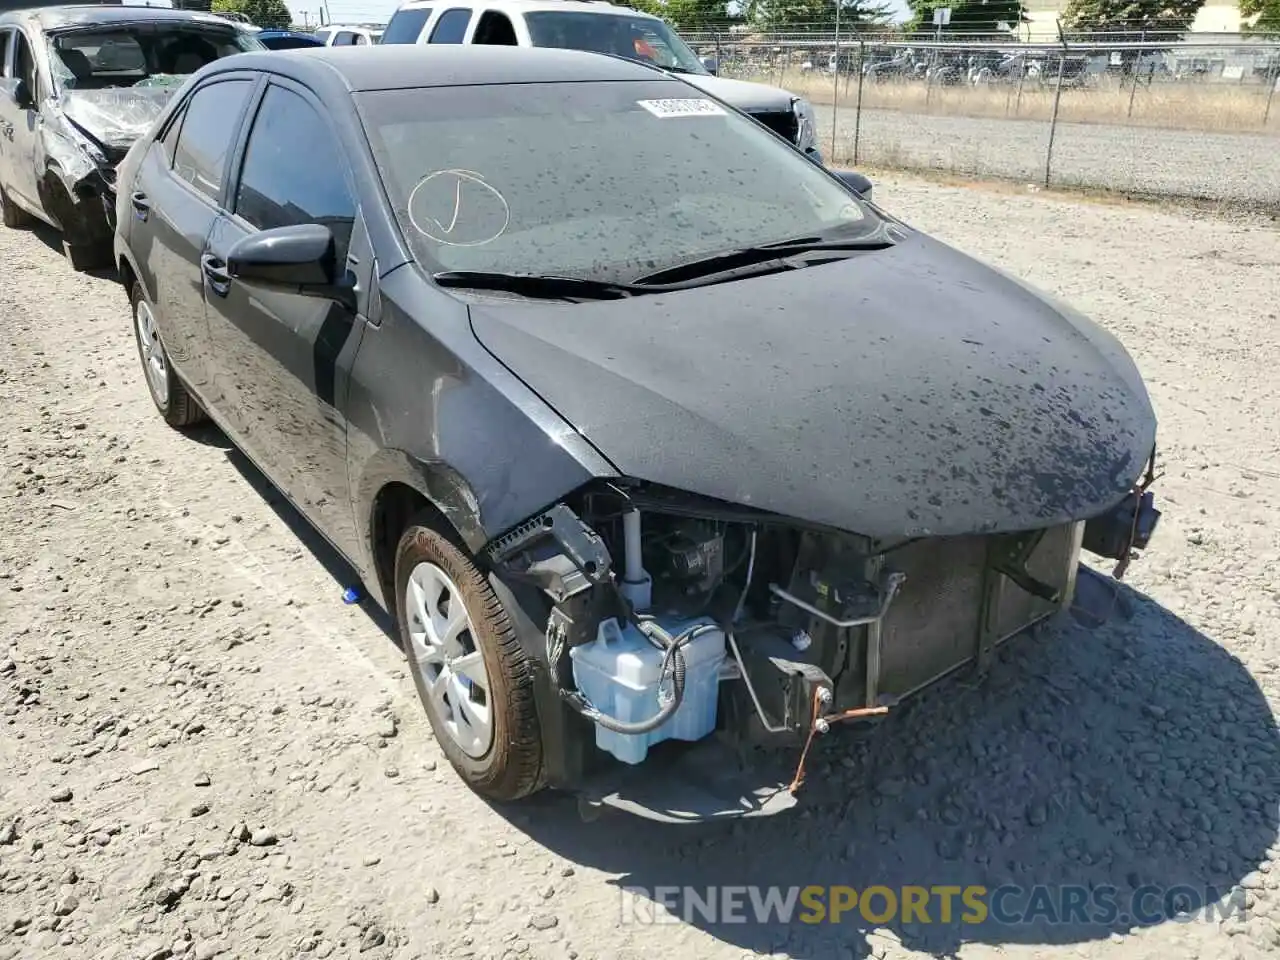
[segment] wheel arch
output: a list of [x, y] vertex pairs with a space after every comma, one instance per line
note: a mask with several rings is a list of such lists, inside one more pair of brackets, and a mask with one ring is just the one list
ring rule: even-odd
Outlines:
[[367, 573], [366, 586], [379, 591], [383, 605], [390, 613], [395, 609], [394, 572], [396, 546], [405, 528], [414, 517], [425, 514], [433, 528], [470, 554], [477, 555], [489, 539], [480, 520], [478, 503], [463, 479], [445, 464], [423, 464], [400, 451], [387, 451], [367, 466], [357, 492], [357, 515], [363, 519], [363, 534]]

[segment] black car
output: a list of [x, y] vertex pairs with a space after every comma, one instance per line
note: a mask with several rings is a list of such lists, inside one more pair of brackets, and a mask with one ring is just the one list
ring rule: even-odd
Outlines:
[[796, 746], [838, 720], [871, 716], [1070, 603], [1081, 546], [1119, 558], [1145, 545], [1157, 517], [1147, 488], [1157, 426], [1139, 372], [1118, 342], [1080, 315], [892, 218], [773, 134], [678, 78], [626, 60], [564, 50], [393, 47], [251, 54], [203, 68], [121, 166], [116, 247], [150, 395], [168, 423], [183, 428], [209, 416], [356, 569], [370, 597], [393, 613], [430, 723], [456, 771], [482, 795], [509, 801], [551, 784], [667, 820], [776, 811], [794, 801], [779, 779], [765, 793], [727, 745], [759, 735]]
[[48, 6], [0, 14], [0, 212], [6, 227], [23, 227], [38, 219], [62, 231], [65, 252], [76, 270], [111, 265], [115, 165], [156, 117], [186, 76], [213, 60], [236, 53], [264, 49], [249, 32], [213, 15], [150, 7], [98, 4], [71, 6]]

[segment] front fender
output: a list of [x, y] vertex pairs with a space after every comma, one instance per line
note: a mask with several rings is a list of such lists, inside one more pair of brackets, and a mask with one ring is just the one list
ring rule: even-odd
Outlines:
[[353, 499], [357, 517], [362, 518], [364, 535], [362, 545], [372, 571], [373, 515], [377, 496], [390, 484], [401, 484], [416, 491], [441, 513], [472, 552], [479, 552], [489, 539], [481, 522], [479, 501], [465, 479], [447, 464], [424, 462], [401, 449], [382, 449], [363, 464], [361, 473], [353, 485]]

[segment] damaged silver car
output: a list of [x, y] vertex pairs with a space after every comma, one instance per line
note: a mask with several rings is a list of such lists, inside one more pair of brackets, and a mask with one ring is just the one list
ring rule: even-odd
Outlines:
[[112, 265], [115, 167], [138, 137], [144, 133], [185, 78], [209, 62], [238, 53], [265, 49], [250, 32], [220, 17], [180, 10], [107, 5], [32, 8], [0, 14], [0, 207], [5, 227], [24, 227], [39, 219], [62, 231], [64, 251], [75, 270], [85, 270]]

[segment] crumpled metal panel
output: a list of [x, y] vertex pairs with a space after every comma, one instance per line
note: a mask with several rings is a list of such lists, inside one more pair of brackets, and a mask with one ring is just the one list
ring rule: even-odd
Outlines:
[[147, 132], [176, 90], [176, 86], [158, 84], [144, 87], [110, 88], [98, 90], [66, 90], [62, 97], [62, 109], [68, 119], [105, 146], [118, 149], [126, 149]]

